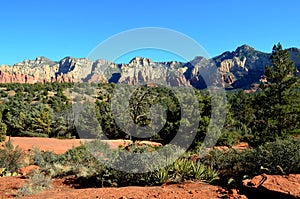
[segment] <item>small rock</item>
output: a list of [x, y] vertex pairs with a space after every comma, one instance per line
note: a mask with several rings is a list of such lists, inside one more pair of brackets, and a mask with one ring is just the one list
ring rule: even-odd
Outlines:
[[227, 194], [227, 191], [225, 189], [221, 188], [220, 188], [216, 191], [222, 194]]
[[179, 185], [176, 187], [181, 188], [186, 188], [182, 185]]
[[237, 195], [238, 193], [239, 192], [235, 189], [230, 189], [228, 193], [233, 195]]
[[34, 165], [30, 165], [19, 169], [18, 172], [20, 174], [24, 176], [28, 175], [32, 173], [36, 170], [38, 170], [41, 168], [38, 166]]

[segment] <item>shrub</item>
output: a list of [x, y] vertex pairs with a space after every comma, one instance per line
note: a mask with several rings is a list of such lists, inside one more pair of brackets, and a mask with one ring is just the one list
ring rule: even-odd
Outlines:
[[237, 133], [233, 132], [226, 132], [222, 134], [218, 140], [217, 145], [222, 146], [226, 146], [230, 147], [234, 145], [238, 144], [239, 140], [240, 142], [241, 136], [241, 135]]
[[[179, 182], [187, 180], [199, 180], [204, 181], [210, 183], [218, 179], [218, 172], [213, 169], [210, 167], [203, 164], [199, 162], [196, 163], [190, 160], [183, 158], [184, 159], [179, 159], [175, 161], [172, 165], [168, 166], [167, 169], [171, 178], [171, 179], [175, 179], [175, 182]], [[180, 181], [177, 180], [181, 179], [180, 180]]]
[[[69, 150], [64, 154], [56, 155], [52, 152], [41, 152], [38, 148], [34, 149], [34, 155], [33, 159], [35, 164], [40, 166], [43, 173], [53, 177], [60, 177], [70, 175], [75, 175], [80, 186], [83, 187], [87, 184], [97, 187], [114, 186], [145, 185], [143, 186], [155, 185], [159, 185], [166, 182], [181, 182], [187, 180], [202, 180], [210, 183], [217, 179], [218, 173], [213, 169], [200, 163], [195, 163], [187, 158], [190, 155], [185, 155], [181, 158], [177, 160], [175, 158], [177, 153], [182, 153], [183, 151], [177, 147], [171, 145], [166, 147], [165, 151], [161, 152], [159, 147], [148, 146], [146, 145], [140, 146], [134, 143], [128, 147], [122, 148], [115, 150], [108, 150], [107, 145], [95, 141]], [[132, 172], [128, 173], [121, 170], [127, 170], [128, 164], [124, 164], [124, 160], [130, 162], [129, 166], [136, 165], [145, 167], [148, 172], [140, 173]], [[106, 157], [113, 161], [116, 169], [108, 167], [105, 160]], [[162, 158], [168, 160], [168, 166], [163, 167], [161, 162]], [[142, 154], [146, 156], [142, 159], [136, 158], [136, 154], [139, 154], [149, 152], [151, 153]], [[29, 191], [31, 186], [29, 186], [23, 189], [24, 192]], [[91, 154], [99, 154], [99, 156], [94, 156]], [[101, 157], [105, 157], [103, 160], [99, 161]], [[157, 165], [156, 169], [151, 166]], [[153, 152], [155, 152], [155, 157], [153, 157]], [[151, 161], [147, 161], [150, 157]]]
[[46, 189], [50, 189], [52, 187], [51, 184], [51, 177], [44, 174], [39, 171], [35, 171], [34, 173], [29, 176], [29, 180], [23, 187], [18, 190], [19, 192], [19, 196], [25, 196], [37, 193]]
[[300, 169], [300, 139], [296, 140], [277, 141], [271, 143], [267, 143], [255, 149], [251, 148], [241, 151], [231, 149], [227, 152], [216, 150], [211, 151], [209, 156], [201, 160], [204, 164], [211, 166], [218, 171], [220, 175], [228, 179], [232, 177], [234, 178], [241, 179], [245, 176], [252, 176], [257, 175], [262, 173], [275, 174], [282, 174], [299, 173]]
[[[257, 163], [262, 167], [268, 170], [268, 172], [274, 174], [295, 173], [299, 173], [300, 169], [300, 139], [296, 140], [277, 141], [274, 143], [266, 143], [265, 145], [261, 146], [256, 149], [257, 157]], [[284, 173], [281, 172], [283, 171]]]
[[49, 151], [41, 152], [39, 148], [34, 148], [33, 151], [33, 160], [34, 164], [40, 166], [42, 168], [46, 168], [49, 164], [53, 164], [57, 159], [58, 156], [54, 154], [54, 152], [53, 151]]
[[132, 186], [137, 185], [141, 186], [142, 185], [147, 186], [160, 185], [167, 182], [175, 183], [179, 183], [183, 182], [187, 180], [199, 180], [204, 181], [210, 183], [218, 179], [218, 174], [215, 170], [200, 163], [195, 163], [189, 160], [185, 159], [181, 159], [176, 161], [172, 164], [168, 166], [158, 169], [152, 172], [142, 173], [128, 173], [121, 171], [109, 168], [107, 168], [100, 173], [97, 174], [97, 179], [102, 186]]
[[5, 123], [0, 122], [0, 142], [7, 140], [6, 139], [6, 135], [7, 127]]
[[40, 166], [42, 171], [47, 174], [53, 177], [61, 177], [69, 175], [74, 175], [77, 177], [87, 177], [91, 176], [97, 172], [101, 167], [99, 163], [83, 145], [78, 147], [74, 147], [66, 152], [65, 154], [56, 155], [51, 151], [42, 152], [37, 148], [34, 149], [34, 153], [33, 158], [34, 164]]
[[[185, 156], [175, 161], [172, 156], [179, 152], [183, 153], [179, 148], [172, 146], [166, 146], [167, 149], [164, 153], [158, 152], [154, 158], [151, 156], [151, 163], [147, 162], [147, 157], [140, 159], [136, 159], [134, 154], [148, 152], [153, 152], [160, 148], [149, 146], [138, 146], [137, 144], [133, 144], [128, 147], [117, 149], [119, 150], [107, 150], [107, 145], [96, 142], [92, 142], [82, 146], [74, 148], [61, 155], [56, 155], [51, 152], [41, 152], [36, 149], [34, 159], [36, 164], [41, 166], [41, 170], [48, 174], [49, 176], [58, 177], [69, 175], [75, 175], [80, 185], [85, 187], [85, 184], [90, 184], [97, 187], [114, 186], [145, 185], [145, 186], [154, 185], [159, 185], [168, 181], [173, 182], [181, 182], [187, 180], [200, 180], [210, 182], [216, 180], [218, 175], [216, 171], [211, 168], [199, 163], [195, 163], [187, 159], [188, 155]], [[123, 171], [128, 165], [124, 164], [124, 157], [126, 161], [130, 161], [130, 165], [142, 165], [150, 172], [140, 173], [133, 172], [128, 173]], [[102, 156], [112, 158], [117, 169], [115, 169], [108, 167], [104, 160], [100, 161], [96, 159], [100, 158]], [[170, 161], [168, 166], [160, 166], [162, 158], [164, 158]], [[152, 165], [158, 165], [157, 169], [151, 170]], [[95, 157], [91, 154], [96, 154], [100, 154], [100, 157]], [[144, 160], [146, 162], [140, 162]]]
[[4, 169], [8, 172], [15, 172], [21, 165], [21, 161], [22, 151], [18, 146], [16, 147], [14, 147], [10, 141], [9, 141], [5, 143], [5, 148], [1, 150], [0, 151], [0, 168], [6, 168]]

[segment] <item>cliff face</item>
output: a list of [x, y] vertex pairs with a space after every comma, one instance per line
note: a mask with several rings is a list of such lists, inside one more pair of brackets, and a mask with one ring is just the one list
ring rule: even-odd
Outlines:
[[51, 78], [55, 78], [54, 75], [58, 68], [58, 65], [54, 62], [46, 58], [42, 57], [39, 57], [34, 60], [26, 60], [24, 61], [11, 66], [2, 65], [0, 68], [0, 82], [3, 83], [10, 83], [14, 82], [21, 83], [33, 83], [38, 82], [51, 81]]
[[150, 59], [137, 57], [132, 59], [128, 65], [123, 65], [121, 68], [120, 80], [119, 78], [118, 83], [123, 83], [131, 85], [142, 84], [158, 84], [172, 86], [184, 86], [189, 85], [188, 80], [184, 76], [182, 71], [177, 67], [181, 64], [176, 62], [170, 63], [155, 63]]
[[[92, 61], [85, 58], [80, 59], [76, 58], [66, 57], [58, 62], [52, 61], [44, 57], [38, 57], [34, 60], [27, 60], [10, 66], [4, 65], [0, 66], [0, 83], [11, 83], [16, 82], [20, 83], [53, 82], [80, 82], [84, 81], [93, 82], [107, 82], [120, 83], [132, 85], [141, 84], [158, 84], [174, 86], [186, 86], [191, 85], [197, 88], [204, 88], [208, 85], [220, 85], [230, 89], [241, 88], [249, 88], [254, 84], [259, 82], [265, 70], [265, 66], [271, 64], [270, 59], [271, 54], [257, 51], [253, 48], [247, 45], [243, 45], [232, 52], [225, 52], [219, 56], [209, 59], [202, 57], [197, 57], [189, 62], [185, 63], [177, 62], [173, 61], [169, 62], [154, 62], [150, 59], [137, 57], [131, 60], [129, 64], [118, 64], [103, 60]], [[300, 50], [296, 48], [289, 48], [291, 58], [295, 63], [296, 67], [300, 70]]]
[[213, 59], [219, 69], [225, 84], [227, 88], [247, 88], [252, 84], [259, 81], [265, 70], [265, 66], [271, 64], [270, 59], [270, 54], [257, 51], [253, 48], [246, 45], [244, 45], [236, 49], [237, 50], [233, 52], [226, 52], [221, 55], [214, 58]]

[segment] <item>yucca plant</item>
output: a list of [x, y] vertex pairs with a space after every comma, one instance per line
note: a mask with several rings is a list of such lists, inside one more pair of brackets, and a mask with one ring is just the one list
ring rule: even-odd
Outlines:
[[212, 168], [211, 167], [207, 167], [206, 170], [205, 174], [204, 179], [201, 179], [204, 181], [208, 183], [210, 183], [214, 182], [214, 181], [219, 179], [218, 174], [218, 172]]
[[199, 180], [203, 180], [205, 177], [205, 173], [207, 168], [202, 164], [198, 162], [196, 163], [192, 162], [192, 175], [195, 179]]
[[165, 168], [164, 168], [160, 169], [160, 170], [156, 172], [156, 177], [158, 185], [159, 184], [165, 183], [169, 178], [169, 174], [167, 169]]
[[192, 167], [192, 162], [188, 160], [184, 159], [180, 159], [182, 160], [178, 160], [174, 162], [174, 165], [173, 163], [175, 173], [179, 173], [183, 178], [186, 178], [190, 176], [191, 175]]

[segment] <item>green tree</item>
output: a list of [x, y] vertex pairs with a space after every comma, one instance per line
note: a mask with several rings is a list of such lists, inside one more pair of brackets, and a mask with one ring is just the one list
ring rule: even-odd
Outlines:
[[5, 141], [6, 137], [6, 135], [7, 127], [5, 123], [0, 122], [0, 142]]
[[2, 118], [3, 106], [1, 106], [0, 109], [0, 142], [5, 141], [6, 137], [7, 128], [6, 124], [2, 122]]
[[8, 104], [7, 103], [3, 112], [3, 119], [2, 117], [3, 122], [7, 125], [7, 130], [10, 136], [15, 136], [26, 135], [28, 129], [31, 125], [31, 120], [29, 107], [23, 102], [21, 101], [11, 99], [9, 103]]
[[32, 117], [32, 124], [33, 130], [41, 134], [50, 136], [52, 129], [51, 125], [53, 120], [53, 114], [52, 109], [48, 108], [44, 105], [39, 106], [41, 107], [37, 107], [37, 109], [33, 112]]
[[299, 85], [299, 77], [295, 76], [297, 70], [294, 64], [290, 59], [290, 56], [288, 50], [283, 50], [282, 45], [279, 43], [273, 47], [271, 58], [272, 65], [266, 67], [265, 75], [267, 79], [267, 83], [261, 85], [262, 91], [263, 96], [262, 97], [261, 107], [263, 111], [263, 120], [266, 125], [266, 132], [269, 137], [267, 141], [271, 141], [277, 138], [281, 138], [287, 135], [291, 131], [299, 127], [300, 100]]
[[0, 106], [0, 142], [5, 141], [6, 137], [6, 134], [7, 128], [6, 124], [2, 122], [2, 117], [4, 106]]
[[102, 132], [101, 126], [99, 121], [98, 119], [98, 115], [99, 111], [97, 106], [96, 106], [91, 102], [85, 102], [84, 104], [81, 103], [77, 103], [73, 105], [75, 117], [74, 120], [76, 128], [77, 131], [80, 138], [92, 139], [97, 138], [101, 138]]
[[74, 119], [75, 117], [71, 108], [67, 108], [62, 111], [58, 111], [54, 112], [54, 115], [52, 124], [52, 128], [51, 137], [64, 137], [71, 138], [71, 136], [77, 136], [76, 131], [74, 124]]

